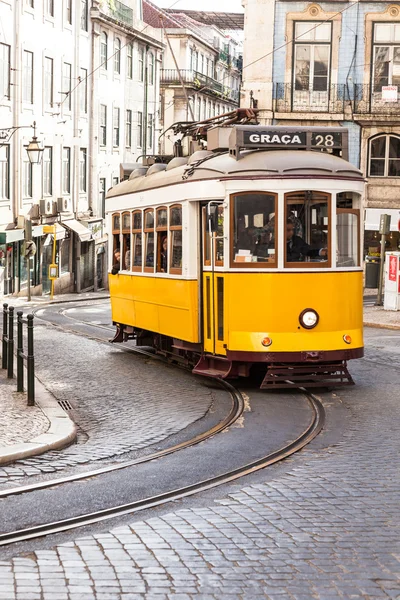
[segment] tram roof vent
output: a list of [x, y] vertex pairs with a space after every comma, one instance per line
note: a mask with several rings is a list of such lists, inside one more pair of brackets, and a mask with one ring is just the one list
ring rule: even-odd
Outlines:
[[213, 152], [206, 150], [201, 150], [195, 152], [190, 156], [187, 164], [191, 165], [192, 164], [209, 156], [213, 156]]
[[141, 167], [132, 171], [132, 172], [129, 177], [129, 181], [142, 176], [146, 175], [146, 173], [148, 169], [148, 167]]
[[155, 163], [149, 168], [146, 174], [146, 176], [149, 176], [155, 173], [166, 170], [167, 166], [167, 164], [159, 163]]
[[188, 157], [175, 157], [169, 162], [167, 166], [166, 171], [185, 165], [188, 163]]

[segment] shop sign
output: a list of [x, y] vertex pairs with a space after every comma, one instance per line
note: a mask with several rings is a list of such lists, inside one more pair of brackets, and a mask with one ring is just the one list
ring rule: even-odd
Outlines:
[[382, 100], [388, 102], [397, 102], [398, 98], [398, 87], [396, 86], [382, 86]]
[[398, 257], [396, 256], [391, 255], [390, 257], [389, 255], [389, 280], [392, 281], [396, 281], [396, 274], [398, 262]]
[[103, 224], [102, 219], [101, 221], [91, 222], [87, 222], [87, 226], [90, 231], [91, 231], [93, 240], [94, 239], [101, 239], [103, 236]]

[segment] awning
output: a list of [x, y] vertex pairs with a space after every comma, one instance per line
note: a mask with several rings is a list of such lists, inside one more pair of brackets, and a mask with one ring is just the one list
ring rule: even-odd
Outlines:
[[43, 234], [43, 225], [37, 225], [32, 227], [32, 237], [41, 237]]
[[80, 241], [84, 242], [89, 241], [92, 237], [91, 231], [78, 221], [74, 219], [69, 220], [61, 222], [63, 226], [71, 230], [76, 233], [79, 237]]
[[365, 231], [379, 231], [380, 220], [381, 214], [388, 214], [391, 216], [390, 231], [399, 231], [400, 209], [387, 209], [367, 208], [365, 218]]
[[6, 229], [7, 225], [3, 225], [5, 226], [0, 226], [0, 243], [3, 244], [15, 242], [20, 241], [24, 239], [24, 229]]

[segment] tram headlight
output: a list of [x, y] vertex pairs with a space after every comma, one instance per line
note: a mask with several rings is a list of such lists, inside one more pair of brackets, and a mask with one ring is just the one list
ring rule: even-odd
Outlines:
[[305, 328], [307, 329], [311, 329], [315, 327], [318, 323], [319, 319], [319, 315], [318, 314], [315, 310], [308, 308], [304, 310], [303, 310], [299, 317], [300, 324]]

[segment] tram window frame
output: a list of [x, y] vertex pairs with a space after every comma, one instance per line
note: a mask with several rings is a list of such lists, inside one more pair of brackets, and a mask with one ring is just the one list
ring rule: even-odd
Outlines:
[[327, 269], [331, 268], [332, 262], [332, 245], [331, 241], [332, 233], [332, 220], [331, 216], [332, 206], [332, 195], [328, 192], [317, 190], [311, 190], [312, 192], [326, 197], [327, 201], [327, 216], [328, 220], [327, 227], [328, 232], [326, 250], [327, 248], [327, 255], [326, 260], [313, 262], [309, 261], [296, 261], [288, 262], [286, 259], [287, 250], [286, 245], [286, 225], [288, 217], [288, 204], [287, 200], [298, 195], [303, 194], [305, 195], [308, 190], [298, 190], [289, 192], [284, 195], [284, 268], [293, 268], [302, 269], [306, 268], [317, 269]]
[[[141, 272], [143, 267], [143, 218], [143, 214], [141, 210], [136, 210], [132, 212], [132, 220], [131, 243], [131, 259], [132, 263], [131, 270], [134, 272]], [[140, 265], [134, 265], [136, 256], [135, 249], [136, 251], [136, 242], [137, 236], [140, 236]], [[140, 227], [135, 227], [135, 215], [140, 215]]]
[[222, 215], [222, 235], [218, 235], [219, 240], [210, 236], [208, 228], [208, 223], [207, 206], [202, 206], [203, 239], [203, 266], [211, 266], [211, 240], [214, 239], [214, 257], [217, 256], [217, 246], [220, 245], [222, 252], [222, 260], [218, 260], [215, 258], [215, 267], [224, 267], [224, 241], [225, 243], [224, 228], [225, 214], [223, 205], [222, 203], [217, 206], [218, 213]]
[[[144, 211], [143, 218], [144, 218], [143, 229], [145, 235], [144, 238], [144, 264], [143, 268], [144, 272], [153, 273], [155, 272], [156, 261], [155, 260], [155, 241], [155, 233], [154, 208], [149, 208]], [[147, 258], [148, 254], [147, 252], [148, 244], [148, 240], [151, 233], [153, 238], [153, 267], [147, 266]], [[147, 215], [153, 214], [153, 222], [152, 226], [147, 226]]]
[[[130, 259], [130, 253], [131, 221], [131, 211], [124, 211], [121, 215], [121, 219], [122, 225], [121, 229], [122, 235], [122, 248], [121, 259], [123, 270], [130, 271], [130, 263], [128, 266], [126, 263], [126, 256], [129, 251], [129, 261]], [[127, 224], [125, 220], [125, 219], [127, 219]]]
[[[265, 190], [248, 190], [241, 192], [237, 192], [230, 195], [230, 267], [233, 268], [266, 269], [276, 269], [278, 264], [278, 241], [279, 236], [278, 217], [278, 193]], [[248, 195], [248, 196], [263, 195], [273, 197], [274, 201], [274, 233], [275, 239], [274, 248], [275, 252], [274, 256], [274, 260], [251, 262], [243, 262], [235, 260], [235, 198]]]
[[[113, 242], [112, 263], [112, 267], [114, 262], [114, 254], [116, 250], [120, 250], [121, 244], [121, 213], [112, 213], [112, 230]], [[120, 267], [121, 265], [121, 259], [120, 261]]]
[[[168, 273], [168, 250], [169, 252], [168, 244], [168, 208], [165, 206], [161, 206], [156, 209], [156, 228], [157, 245], [156, 252], [157, 256], [156, 265], [156, 272], [166, 274]], [[167, 238], [167, 270], [165, 271], [162, 270], [162, 261], [161, 257], [162, 251], [162, 243], [165, 237]], [[159, 216], [161, 211], [165, 211], [166, 215], [166, 219], [165, 223], [159, 224]]]
[[[336, 216], [343, 214], [352, 214], [356, 216], [357, 220], [357, 228], [356, 226], [357, 234], [357, 264], [351, 266], [351, 267], [347, 266], [347, 268], [359, 268], [361, 264], [361, 242], [360, 219], [360, 209], [340, 208], [336, 208]], [[338, 265], [336, 259], [336, 268], [346, 268], [346, 266], [342, 266]], [[337, 242], [337, 255], [338, 253], [339, 245]], [[335, 226], [338, 232], [338, 225]]]
[[[168, 250], [169, 256], [168, 260], [169, 272], [171, 274], [182, 275], [183, 249], [183, 212], [181, 204], [174, 204], [169, 207], [169, 233], [170, 231], [169, 239], [169, 243]], [[178, 232], [181, 231], [181, 266], [179, 267], [173, 266], [172, 262], [174, 254], [173, 255], [174, 243], [174, 239], [176, 236], [174, 232]], [[180, 224], [176, 225], [171, 224], [172, 220], [171, 216], [173, 209], [180, 209]]]

